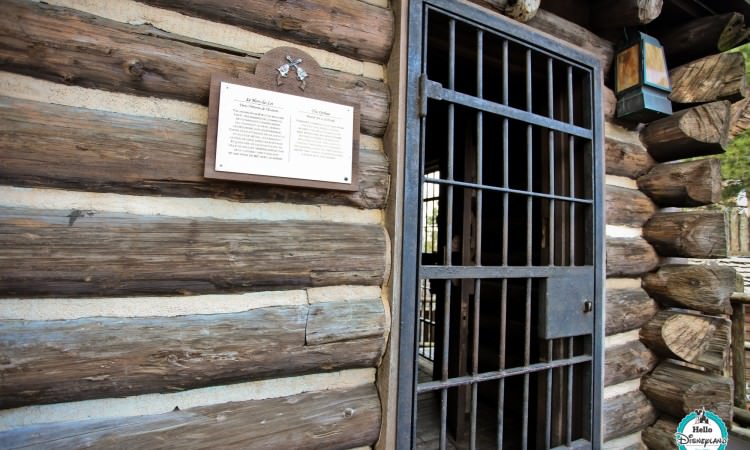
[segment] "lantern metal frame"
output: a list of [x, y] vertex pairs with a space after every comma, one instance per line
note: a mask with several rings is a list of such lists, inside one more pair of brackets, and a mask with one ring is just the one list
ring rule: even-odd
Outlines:
[[[668, 96], [672, 92], [662, 45], [657, 39], [642, 32], [630, 33], [631, 38], [626, 40], [625, 44], [620, 46], [615, 56], [615, 81], [614, 85], [617, 98], [616, 118], [646, 123], [672, 114], [672, 106]], [[629, 51], [637, 46], [637, 81], [618, 90], [618, 88], [622, 81], [621, 77], [625, 70], [620, 64], [625, 64], [625, 52]], [[649, 76], [647, 61], [647, 46], [651, 46], [659, 51], [659, 63], [663, 66], [658, 68], [663, 70], [663, 83], [653, 82]], [[635, 74], [631, 73], [631, 77]]]

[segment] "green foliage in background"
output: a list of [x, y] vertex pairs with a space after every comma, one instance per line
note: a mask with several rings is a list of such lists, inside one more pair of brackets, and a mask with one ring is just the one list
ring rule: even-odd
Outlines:
[[[737, 195], [743, 190], [750, 193], [750, 130], [747, 130], [735, 138], [730, 144], [723, 155], [718, 155], [722, 165], [722, 176], [724, 183], [724, 189], [722, 193], [723, 203], [728, 206], [733, 206]], [[748, 80], [750, 80], [750, 42], [731, 51], [741, 52], [745, 58]]]

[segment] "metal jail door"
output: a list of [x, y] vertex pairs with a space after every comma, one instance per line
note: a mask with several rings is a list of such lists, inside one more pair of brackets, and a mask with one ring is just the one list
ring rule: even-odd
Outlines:
[[426, 0], [410, 2], [406, 177], [404, 200], [403, 264], [398, 419], [398, 448], [504, 448], [511, 449], [598, 448], [601, 441], [600, 425], [603, 321], [603, 229], [600, 95], [601, 75], [597, 60], [523, 26], [460, 1]]

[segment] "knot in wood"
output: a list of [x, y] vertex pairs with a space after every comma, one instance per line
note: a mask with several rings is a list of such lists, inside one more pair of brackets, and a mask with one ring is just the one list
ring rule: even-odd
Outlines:
[[133, 61], [128, 64], [128, 69], [127, 69], [130, 74], [138, 78], [142, 78], [143, 75], [145, 71], [145, 68], [142, 62], [138, 61]]
[[346, 417], [348, 418], [353, 416], [354, 414], [354, 409], [350, 408], [346, 408], [344, 411], [344, 417]]

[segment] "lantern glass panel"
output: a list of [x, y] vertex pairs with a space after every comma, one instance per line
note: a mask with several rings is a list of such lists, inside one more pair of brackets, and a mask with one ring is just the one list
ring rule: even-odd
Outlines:
[[623, 50], [617, 55], [616, 68], [616, 92], [619, 93], [631, 87], [638, 85], [640, 82], [639, 46], [637, 44]]
[[645, 81], [657, 87], [661, 87], [666, 89], [670, 89], [670, 86], [663, 49], [649, 42], [644, 42], [645, 72]]

